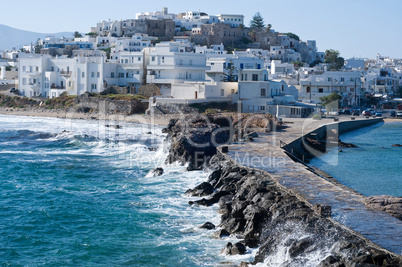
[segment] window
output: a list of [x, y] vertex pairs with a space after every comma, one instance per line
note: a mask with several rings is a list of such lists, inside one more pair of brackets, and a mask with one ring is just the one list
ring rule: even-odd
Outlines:
[[258, 81], [258, 74], [252, 74], [252, 81]]
[[94, 78], [95, 77], [95, 73], [93, 72], [91, 72], [91, 78]]
[[165, 59], [163, 55], [162, 57], [162, 62], [163, 64]]
[[329, 82], [332, 81], [332, 78], [329, 77], [328, 80]]
[[244, 81], [247, 81], [247, 74], [245, 74], [245, 76], [244, 79], [245, 77]]
[[36, 72], [40, 71], [39, 70], [39, 67], [37, 65], [36, 67]]
[[125, 59], [125, 64], [128, 64], [128, 59]]
[[119, 73], [119, 78], [124, 78], [124, 73]]
[[115, 77], [115, 73], [113, 72], [111, 72], [111, 78], [114, 78]]
[[138, 57], [138, 61], [141, 61], [141, 57]]
[[97, 78], [101, 77], [100, 76], [100, 72], [97, 72]]
[[231, 94], [235, 94], [235, 89], [231, 89]]
[[70, 81], [69, 80], [68, 86], [71, 87], [72, 86], [72, 82]]
[[306, 89], [306, 93], [310, 93], [311, 91], [310, 87], [308, 86]]
[[323, 93], [323, 88], [320, 88], [318, 89], [319, 93]]
[[244, 64], [242, 63], [240, 63], [240, 69], [244, 69]]
[[22, 81], [23, 85], [26, 85], [26, 78], [23, 78]]
[[261, 88], [260, 93], [261, 97], [265, 97], [266, 95], [266, 89], [265, 88]]
[[259, 106], [259, 110], [261, 111], [265, 111], [265, 106]]
[[127, 71], [126, 76], [127, 79], [129, 77], [129, 73]]
[[29, 66], [29, 72], [32, 72], [33, 71], [33, 67], [31, 66]]
[[54, 69], [54, 66], [51, 66], [51, 70], [53, 73]]
[[345, 79], [343, 78], [341, 78], [341, 82], [344, 82]]
[[151, 60], [154, 61], [155, 61], [155, 56], [152, 56]]
[[221, 95], [223, 98], [224, 94], [224, 89], [221, 89]]
[[91, 90], [96, 90], [97, 89], [97, 85], [95, 84], [91, 84]]
[[26, 66], [23, 66], [23, 72], [26, 72]]
[[82, 72], [82, 78], [86, 77], [85, 76], [85, 72]]

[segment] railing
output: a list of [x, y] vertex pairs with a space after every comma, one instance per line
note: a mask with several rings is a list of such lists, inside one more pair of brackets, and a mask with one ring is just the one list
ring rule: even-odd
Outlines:
[[52, 84], [51, 89], [64, 89], [67, 87], [63, 86], [57, 86], [53, 85]]
[[63, 76], [71, 76], [72, 74], [72, 72], [70, 71], [60, 71], [60, 75]]
[[294, 148], [290, 148], [289, 150], [288, 146], [287, 148], [288, 144], [280, 140], [280, 148], [282, 148], [285, 152], [298, 161], [304, 164], [308, 163], [305, 158], [305, 154], [298, 150]]

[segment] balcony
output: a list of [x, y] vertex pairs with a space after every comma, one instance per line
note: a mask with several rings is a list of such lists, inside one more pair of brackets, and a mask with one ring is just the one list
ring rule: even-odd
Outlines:
[[51, 85], [51, 89], [58, 89], [63, 90], [67, 88], [65, 86], [61, 86]]
[[72, 74], [72, 72], [70, 71], [60, 71], [60, 75], [63, 76], [70, 77]]

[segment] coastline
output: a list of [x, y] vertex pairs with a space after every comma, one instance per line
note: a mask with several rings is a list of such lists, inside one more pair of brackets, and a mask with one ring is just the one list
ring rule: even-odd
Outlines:
[[[260, 247], [254, 263], [264, 262], [266, 257], [276, 253], [279, 246], [283, 246], [299, 251], [290, 257], [297, 257], [304, 253], [307, 261], [312, 250], [321, 254], [322, 238], [320, 234], [309, 241], [296, 240], [291, 241], [286, 234], [290, 233], [300, 237], [303, 233], [293, 232], [299, 228], [305, 229], [307, 235], [323, 231], [330, 235], [331, 240], [337, 244], [328, 249], [332, 250], [346, 240], [355, 244], [359, 242], [360, 249], [367, 249], [366, 256], [348, 246], [335, 249], [333, 258], [321, 258], [317, 265], [326, 261], [341, 262], [348, 266], [352, 263], [337, 252], [342, 251], [348, 251], [354, 263], [362, 263], [383, 264], [376, 261], [375, 257], [386, 257], [400, 263], [399, 246], [388, 242], [389, 247], [382, 242], [392, 236], [396, 238], [400, 235], [397, 229], [393, 232], [375, 233], [379, 227], [366, 228], [369, 216], [373, 216], [372, 212], [365, 213], [361, 216], [355, 216], [354, 211], [359, 213], [367, 210], [361, 201], [362, 196], [334, 185], [325, 180], [308, 170], [302, 165], [291, 160], [283, 151], [279, 144], [279, 140], [275, 136], [278, 132], [259, 133], [252, 142], [242, 142], [228, 145], [228, 153], [218, 152], [204, 167], [212, 172], [207, 181], [187, 192], [203, 198], [188, 204], [208, 206], [219, 203], [218, 213], [222, 214], [220, 226], [221, 229], [213, 234], [219, 238], [224, 234], [239, 236], [244, 240], [234, 244], [228, 243], [222, 252], [231, 255], [238, 253], [238, 247]], [[171, 149], [177, 159], [183, 158], [182, 146], [175, 144], [184, 138], [193, 136], [181, 134], [182, 129], [173, 127], [169, 129], [172, 144]], [[401, 225], [399, 220], [381, 212], [376, 220], [388, 227], [394, 223]], [[320, 190], [327, 188], [333, 194], [330, 198], [338, 202], [338, 206], [328, 202], [328, 197], [325, 193], [320, 195]], [[355, 224], [339, 219], [343, 212], [349, 213]], [[276, 166], [275, 159], [284, 158], [283, 166]], [[367, 233], [355, 225], [369, 229]], [[288, 222], [297, 223], [289, 228]], [[291, 130], [288, 137], [294, 140]], [[343, 198], [348, 201], [345, 206], [342, 202]], [[336, 218], [331, 218], [331, 208], [333, 213]], [[312, 193], [314, 195], [304, 194], [300, 192]], [[281, 231], [275, 232], [278, 226]], [[340, 244], [338, 238], [344, 240]], [[313, 197], [318, 193], [318, 199]], [[362, 225], [362, 219], [367, 222]], [[378, 234], [384, 234], [379, 239]], [[184, 155], [190, 152], [185, 150]], [[204, 136], [210, 135], [204, 132]], [[398, 244], [399, 240], [393, 240]], [[310, 246], [310, 250], [304, 251]]]
[[70, 112], [63, 110], [58, 110], [36, 109], [32, 109], [8, 108], [0, 107], [0, 114], [4, 115], [25, 116], [44, 117], [48, 117], [66, 119], [95, 120], [109, 120], [122, 121], [132, 123], [138, 123], [153, 124], [157, 125], [164, 126], [168, 125], [170, 119], [178, 117], [175, 115], [155, 115], [135, 114], [131, 115], [119, 114], [110, 114], [90, 113]]

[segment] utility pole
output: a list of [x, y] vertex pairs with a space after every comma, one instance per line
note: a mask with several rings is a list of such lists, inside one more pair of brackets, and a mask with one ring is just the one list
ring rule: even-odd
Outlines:
[[309, 84], [310, 97], [309, 98], [310, 102], [308, 103], [311, 103], [311, 92], [312, 90], [311, 85], [311, 81]]

